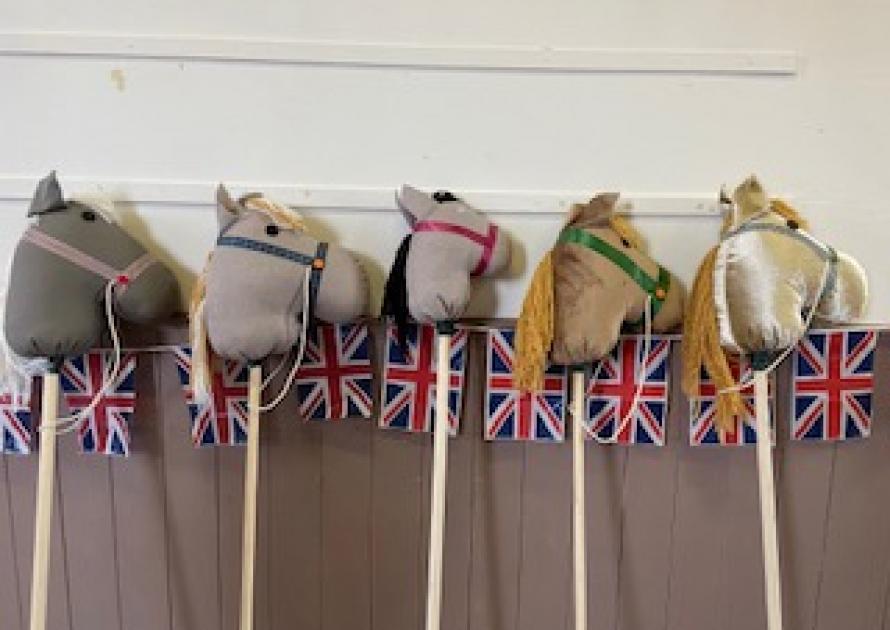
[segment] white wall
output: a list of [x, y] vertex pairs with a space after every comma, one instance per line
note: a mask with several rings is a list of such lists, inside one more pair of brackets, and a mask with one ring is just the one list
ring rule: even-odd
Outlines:
[[890, 6], [877, 0], [786, 2], [715, 0], [475, 1], [373, 1], [100, 0], [24, 2], [0, 0], [0, 252], [9, 250], [21, 230], [26, 199], [39, 176], [56, 167], [71, 191], [101, 189], [127, 202], [130, 223], [156, 241], [184, 278], [198, 269], [213, 240], [212, 186], [221, 180], [240, 188], [260, 189], [305, 206], [314, 229], [362, 253], [378, 290], [405, 227], [390, 205], [390, 190], [402, 183], [454, 189], [487, 210], [522, 244], [512, 278], [483, 293], [471, 315], [515, 316], [530, 268], [557, 233], [563, 204], [599, 189], [617, 189], [640, 201], [640, 221], [656, 257], [688, 279], [717, 232], [712, 201], [718, 187], [756, 171], [773, 191], [790, 195], [812, 221], [816, 232], [860, 259], [870, 272], [874, 294], [871, 319], [885, 319], [890, 308], [887, 243], [890, 227], [884, 188], [890, 155], [890, 126], [885, 115], [890, 95], [890, 49], [885, 32]]

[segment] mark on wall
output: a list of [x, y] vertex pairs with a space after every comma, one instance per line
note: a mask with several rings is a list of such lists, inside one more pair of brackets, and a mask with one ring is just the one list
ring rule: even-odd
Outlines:
[[110, 71], [110, 79], [111, 81], [119, 92], [123, 92], [126, 87], [126, 78], [124, 72], [121, 68], [115, 68]]

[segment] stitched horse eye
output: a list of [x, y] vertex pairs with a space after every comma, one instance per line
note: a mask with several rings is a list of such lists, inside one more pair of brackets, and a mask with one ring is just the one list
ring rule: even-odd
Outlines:
[[437, 203], [441, 203], [458, 201], [458, 198], [450, 192], [442, 190], [433, 193], [432, 197]]
[[793, 230], [798, 230], [799, 226], [798, 222], [792, 219], [788, 219], [786, 223], [789, 228]]
[[271, 224], [266, 226], [265, 231], [267, 235], [273, 237], [279, 235], [279, 229], [277, 225]]
[[630, 246], [631, 246], [629, 242], [626, 238], [622, 238], [621, 241], [622, 245], [626, 248], [630, 248]]
[[90, 210], [83, 210], [81, 214], [82, 219], [86, 221], [91, 222], [96, 220], [96, 215], [94, 211]]

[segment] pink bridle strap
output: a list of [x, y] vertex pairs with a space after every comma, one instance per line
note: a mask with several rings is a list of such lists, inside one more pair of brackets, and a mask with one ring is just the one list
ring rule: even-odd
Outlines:
[[482, 254], [476, 266], [470, 274], [477, 277], [486, 271], [491, 261], [498, 233], [497, 225], [489, 223], [487, 234], [483, 235], [464, 226], [436, 220], [423, 220], [415, 223], [413, 227], [413, 232], [434, 232], [449, 233], [461, 236], [478, 244], [482, 247]]
[[72, 246], [43, 232], [37, 228], [32, 226], [24, 233], [22, 240], [26, 241], [101, 277], [107, 281], [115, 283], [121, 291], [126, 289], [127, 285], [134, 280], [149, 267], [156, 262], [155, 258], [147, 252], [128, 265], [125, 269], [119, 270]]

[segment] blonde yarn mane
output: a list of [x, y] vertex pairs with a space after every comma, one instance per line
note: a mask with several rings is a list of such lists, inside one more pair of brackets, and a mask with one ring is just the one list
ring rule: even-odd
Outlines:
[[[547, 252], [538, 265], [524, 299], [516, 329], [514, 377], [517, 388], [521, 391], [537, 391], [541, 389], [548, 356], [553, 342], [555, 313], [554, 282], [554, 249]], [[639, 247], [642, 242], [642, 238], [625, 217], [611, 214], [604, 222], [622, 238], [626, 240], [634, 247]], [[579, 213], [577, 206], [572, 209], [567, 225], [575, 225]]]
[[[718, 392], [737, 385], [730, 368], [728, 355], [721, 345], [714, 295], [714, 273], [719, 244], [709, 251], [698, 268], [690, 294], [684, 321], [682, 351], [682, 387], [688, 398], [694, 400], [698, 399], [702, 367], [706, 370]], [[728, 391], [717, 395], [716, 408], [716, 424], [720, 433], [732, 429], [733, 419], [745, 412], [742, 397], [738, 391]], [[794, 221], [805, 230], [808, 223], [795, 209], [779, 198], [770, 201], [770, 209], [785, 219]], [[727, 225], [728, 217], [724, 224], [724, 231], [733, 226]]]

